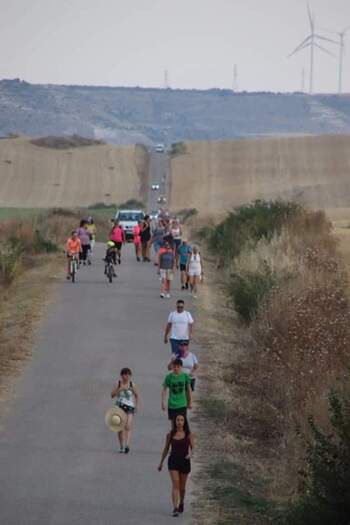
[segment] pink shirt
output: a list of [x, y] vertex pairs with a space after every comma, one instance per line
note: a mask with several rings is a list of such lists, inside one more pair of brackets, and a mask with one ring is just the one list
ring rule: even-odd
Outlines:
[[133, 240], [134, 244], [137, 244], [141, 243], [141, 236], [140, 238], [141, 228], [137, 225], [133, 227]]
[[123, 242], [123, 228], [120, 226], [115, 226], [112, 230], [110, 236], [110, 240], [114, 241], [115, 242]]

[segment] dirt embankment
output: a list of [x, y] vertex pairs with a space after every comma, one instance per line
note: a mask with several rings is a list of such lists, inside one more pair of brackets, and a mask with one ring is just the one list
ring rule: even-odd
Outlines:
[[186, 144], [187, 153], [173, 157], [170, 163], [170, 208], [175, 209], [196, 207], [201, 214], [221, 215], [234, 206], [257, 199], [274, 199], [278, 197], [299, 202], [312, 207], [326, 209], [333, 219], [350, 219], [350, 136], [304, 136], [306, 137], [279, 138], [214, 142], [194, 142]]
[[35, 207], [72, 207], [92, 205], [97, 202], [114, 203], [120, 203], [132, 198], [142, 199], [146, 183], [144, 182], [147, 171], [147, 151], [140, 146], [114, 146], [101, 144], [62, 150], [36, 146], [27, 138], [0, 140], [0, 206]]

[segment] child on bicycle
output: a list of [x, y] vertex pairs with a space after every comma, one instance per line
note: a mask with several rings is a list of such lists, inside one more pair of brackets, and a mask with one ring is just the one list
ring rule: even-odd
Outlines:
[[103, 259], [105, 263], [105, 267], [104, 272], [106, 276], [107, 274], [107, 270], [108, 264], [112, 263], [113, 265], [113, 276], [117, 278], [117, 274], [115, 272], [114, 267], [116, 263], [116, 257], [117, 249], [116, 245], [114, 241], [109, 240], [107, 243], [106, 247], [106, 251], [105, 258]]
[[71, 235], [68, 239], [66, 244], [67, 266], [67, 279], [70, 279], [70, 263], [73, 256], [76, 256], [79, 264], [79, 260], [81, 249], [81, 243], [76, 230], [71, 231]]

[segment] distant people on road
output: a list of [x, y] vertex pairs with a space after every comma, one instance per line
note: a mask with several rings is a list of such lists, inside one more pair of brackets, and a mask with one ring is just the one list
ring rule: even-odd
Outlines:
[[193, 436], [191, 432], [186, 418], [182, 415], [178, 415], [173, 422], [172, 429], [167, 435], [158, 470], [160, 472], [162, 469], [164, 461], [170, 450], [170, 454], [168, 458], [168, 468], [172, 486], [172, 490], [171, 494], [172, 498], [173, 510], [172, 515], [175, 517], [184, 512], [184, 503], [185, 499], [187, 478], [191, 470], [191, 452], [193, 452], [194, 446]]
[[161, 281], [160, 288], [160, 298], [170, 298], [170, 292], [171, 282], [174, 276], [176, 265], [175, 260], [175, 256], [174, 252], [169, 243], [170, 242], [165, 241], [163, 247], [159, 249], [158, 254], [158, 272], [160, 276]]
[[149, 215], [145, 215], [141, 225], [141, 230], [140, 237], [141, 235], [142, 257], [142, 261], [145, 262], [150, 262], [150, 251], [151, 229], [151, 224], [150, 217]]
[[116, 257], [115, 264], [117, 261], [120, 265], [121, 263], [121, 250], [124, 243], [125, 246], [126, 240], [125, 234], [124, 230], [121, 225], [120, 225], [118, 220], [114, 220], [114, 224], [111, 230], [109, 235], [109, 239], [115, 243], [116, 247]]
[[70, 270], [70, 265], [71, 259], [73, 256], [77, 256], [79, 261], [81, 250], [81, 242], [78, 236], [78, 234], [76, 230], [72, 230], [71, 234], [66, 243], [67, 266], [67, 279], [71, 279]]
[[188, 259], [187, 266], [187, 271], [189, 278], [190, 290], [194, 298], [198, 297], [197, 296], [197, 287], [203, 277], [203, 266], [201, 254], [196, 246], [194, 246], [191, 254]]
[[187, 374], [190, 378], [191, 382], [191, 387], [192, 393], [195, 389], [196, 374], [198, 369], [198, 360], [195, 354], [189, 351], [189, 342], [186, 340], [179, 342], [178, 349], [179, 350], [177, 354], [172, 354], [170, 361], [168, 365], [168, 370], [172, 370], [174, 359], [180, 358], [182, 362], [182, 371]]
[[142, 250], [141, 247], [141, 231], [142, 221], [140, 220], [137, 225], [134, 226], [132, 231], [133, 233], [133, 242], [135, 249], [136, 261], [141, 261]]
[[176, 310], [170, 313], [168, 319], [165, 329], [164, 338], [164, 342], [166, 345], [170, 339], [172, 353], [177, 355], [180, 351], [179, 348], [179, 343], [183, 341], [187, 341], [189, 342], [192, 336], [194, 321], [190, 312], [185, 309], [185, 302], [180, 298], [176, 303]]
[[96, 226], [94, 222], [93, 217], [89, 216], [87, 220], [87, 224], [86, 227], [90, 237], [90, 247], [91, 253], [93, 253], [94, 245], [95, 247], [96, 237], [96, 233], [97, 231]]
[[175, 218], [171, 221], [170, 230], [170, 232], [172, 237], [173, 243], [172, 245], [175, 253], [176, 259], [176, 264], [178, 267], [178, 249], [181, 244], [182, 232], [182, 231], [179, 220]]
[[153, 249], [155, 254], [155, 263], [157, 266], [158, 262], [158, 253], [161, 247], [163, 246], [164, 238], [166, 231], [164, 224], [162, 220], [158, 220], [152, 234], [151, 243], [153, 245]]
[[125, 427], [122, 431], [118, 432], [118, 436], [120, 448], [119, 452], [127, 454], [130, 450], [130, 443], [132, 431], [134, 414], [139, 402], [139, 395], [136, 386], [131, 380], [132, 374], [131, 370], [126, 367], [121, 370], [120, 374], [120, 378], [117, 384], [113, 389], [111, 393], [111, 397], [116, 399], [115, 404], [121, 408], [127, 415], [127, 421]]
[[90, 240], [90, 235], [87, 229], [87, 221], [83, 219], [83, 220], [80, 221], [80, 225], [77, 231], [77, 233], [81, 243], [81, 252], [80, 259], [83, 263], [83, 265], [86, 265], [88, 251], [91, 249]]
[[192, 409], [192, 393], [190, 385], [190, 379], [188, 375], [182, 371], [182, 361], [179, 357], [173, 360], [172, 371], [168, 374], [166, 376], [163, 383], [162, 396], [162, 410], [164, 411], [168, 408], [168, 419], [172, 422], [176, 417], [178, 415], [182, 415], [187, 418], [187, 409]]
[[188, 244], [187, 239], [183, 239], [177, 251], [179, 268], [180, 268], [180, 275], [181, 289], [183, 290], [188, 289], [189, 285], [189, 278], [187, 272], [187, 265], [190, 255], [192, 251], [191, 246]]

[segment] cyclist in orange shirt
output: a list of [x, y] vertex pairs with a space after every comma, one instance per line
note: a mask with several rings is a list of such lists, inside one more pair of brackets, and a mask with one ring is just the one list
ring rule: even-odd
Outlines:
[[77, 255], [79, 260], [79, 258], [81, 250], [81, 243], [76, 230], [71, 231], [71, 235], [67, 241], [66, 245], [67, 263], [67, 279], [70, 279], [70, 262], [73, 255]]

